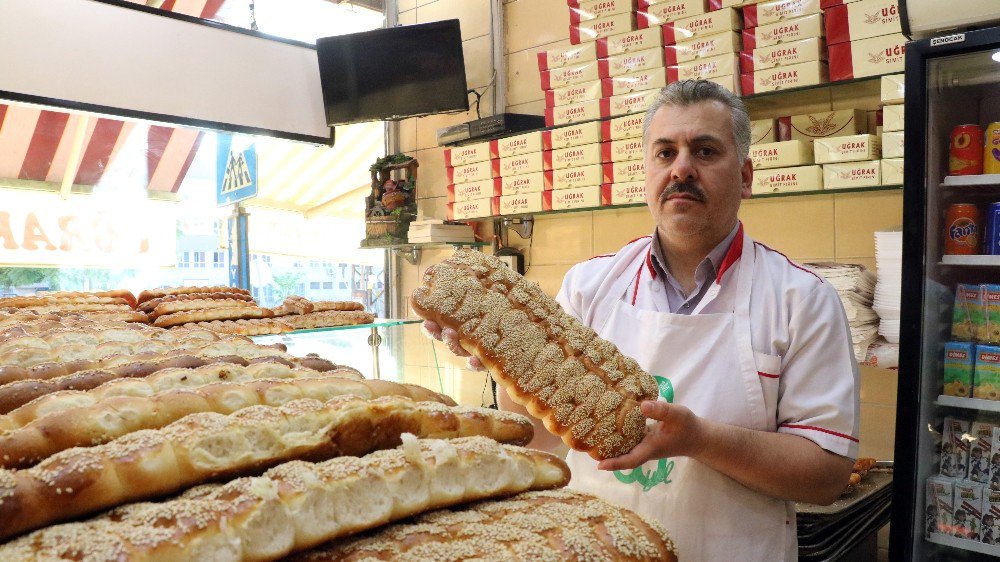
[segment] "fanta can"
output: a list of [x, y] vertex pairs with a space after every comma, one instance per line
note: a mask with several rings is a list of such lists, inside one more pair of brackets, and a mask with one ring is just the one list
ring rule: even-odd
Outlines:
[[980, 243], [981, 219], [979, 209], [973, 204], [961, 203], [963, 204], [953, 204], [946, 210], [945, 225], [945, 255], [973, 255], [978, 254]]

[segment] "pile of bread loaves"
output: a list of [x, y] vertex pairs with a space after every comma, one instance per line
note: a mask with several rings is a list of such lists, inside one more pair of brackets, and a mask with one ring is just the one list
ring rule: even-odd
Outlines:
[[[561, 458], [523, 447], [532, 439], [532, 424], [522, 415], [456, 405], [449, 397], [418, 386], [364, 379], [354, 370], [317, 357], [295, 358], [280, 348], [256, 345], [246, 336], [215, 332], [206, 317], [180, 316], [196, 311], [259, 309], [243, 292], [211, 291], [142, 294], [136, 301], [107, 294], [60, 295], [34, 307], [0, 304], [0, 561], [255, 560], [676, 560], [671, 542], [660, 526], [591, 496], [562, 489], [571, 475]], [[290, 298], [276, 314], [297, 317], [347, 311], [324, 309], [327, 305]], [[59, 309], [59, 305], [126, 305], [129, 309]], [[277, 316], [215, 317], [221, 322], [274, 319]], [[149, 314], [154, 323], [136, 322], [129, 314]], [[225, 306], [201, 308], [209, 301], [227, 301]]]

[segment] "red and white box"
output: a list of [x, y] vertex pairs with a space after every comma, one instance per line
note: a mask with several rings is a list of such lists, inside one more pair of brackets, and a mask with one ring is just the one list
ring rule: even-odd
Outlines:
[[740, 64], [741, 72], [746, 73], [782, 66], [814, 61], [827, 61], [827, 51], [825, 42], [820, 38], [809, 38], [803, 40], [778, 44], [740, 53]]
[[497, 139], [490, 141], [491, 158], [509, 157], [538, 152], [542, 151], [541, 131], [533, 131], [526, 133]]
[[785, 168], [795, 166], [809, 165], [814, 163], [814, 156], [812, 143], [802, 140], [791, 140], [760, 144], [750, 146], [749, 156], [753, 163], [754, 169]]
[[643, 7], [641, 5], [636, 14], [638, 28], [648, 28], [662, 25], [666, 23], [693, 16], [706, 13], [707, 9], [706, 0], [670, 0]]
[[600, 77], [598, 62], [595, 60], [576, 65], [563, 67], [551, 70], [541, 71], [540, 76], [541, 86], [543, 90], [550, 90], [577, 84], [599, 81]]
[[446, 167], [446, 171], [447, 179], [449, 184], [456, 184], [467, 183], [491, 179], [493, 166], [492, 159], [480, 162], [452, 167]]
[[563, 67], [582, 64], [588, 62], [597, 60], [597, 51], [595, 43], [591, 42], [585, 44], [573, 46], [568, 48], [554, 49], [537, 53], [537, 58], [539, 71], [550, 70]]
[[646, 111], [660, 90], [654, 89], [641, 92], [635, 92], [601, 99], [601, 117], [604, 118], [614, 116]]
[[755, 170], [753, 176], [752, 193], [766, 193], [811, 191], [823, 189], [823, 171], [821, 166], [817, 165], [802, 166]]
[[544, 171], [514, 176], [506, 176], [499, 179], [500, 186], [499, 192], [494, 195], [515, 195], [525, 193], [532, 193], [544, 191], [545, 187], [544, 176]]
[[904, 158], [904, 131], [882, 132], [882, 152], [883, 158]]
[[606, 78], [636, 72], [664, 67], [664, 56], [661, 48], [655, 48], [612, 56], [598, 61], [600, 78]]
[[642, 159], [644, 155], [643, 146], [643, 139], [640, 137], [602, 142], [602, 162], [621, 162]]
[[637, 160], [618, 162], [610, 162], [602, 164], [603, 175], [602, 179], [603, 183], [608, 184], [630, 182], [643, 182], [645, 177], [644, 160]]
[[543, 151], [543, 169], [546, 171], [556, 169], [562, 169], [597, 164], [601, 164], [601, 158], [600, 143], [583, 145]]
[[494, 178], [520, 175], [535, 172], [539, 172], [543, 171], [544, 161], [542, 151], [531, 153], [499, 158], [493, 160], [493, 168], [492, 173]]
[[686, 41], [740, 29], [742, 25], [742, 19], [736, 10], [729, 8], [710, 12], [666, 23], [661, 27], [664, 45], [672, 45], [680, 41]]
[[879, 160], [853, 162], [823, 164], [824, 189], [841, 189], [877, 186], [882, 184], [881, 175], [881, 164]]
[[694, 79], [708, 79], [739, 74], [738, 57], [734, 54], [724, 54], [713, 57], [705, 58], [673, 66], [667, 67], [667, 81], [670, 83], [681, 80]]
[[545, 122], [547, 127], [572, 124], [590, 120], [598, 119], [602, 117], [602, 102], [606, 99], [602, 99], [555, 107], [545, 109]]
[[830, 80], [835, 81], [866, 77], [893, 72], [903, 71], [905, 67], [904, 61], [907, 38], [903, 34], [896, 33], [892, 34], [829, 45], [830, 59]]
[[813, 146], [816, 163], [821, 164], [870, 160], [876, 160], [881, 158], [881, 141], [878, 136], [870, 134], [862, 134], [836, 137], [818, 138], [813, 141]]
[[834, 6], [844, 5], [852, 3], [859, 1], [860, 0], [821, 0], [821, 9], [825, 10]]
[[778, 130], [776, 126], [776, 119], [769, 119], [751, 120], [751, 145], [775, 142], [779, 140], [778, 135]]
[[825, 30], [821, 13], [791, 20], [778, 22], [749, 29], [742, 30], [743, 48], [747, 51], [778, 44], [801, 40], [813, 37], [823, 37]]
[[814, 14], [820, 14], [822, 9], [820, 0], [776, 0], [743, 6], [744, 28], [751, 28]]
[[492, 211], [494, 215], [511, 215], [531, 213], [536, 213], [544, 210], [543, 197], [543, 192], [535, 192], [508, 196], [494, 197], [493, 202]]
[[587, 186], [600, 185], [602, 177], [602, 168], [600, 164], [594, 165], [554, 170], [545, 172], [545, 184], [546, 190], [561, 189], [568, 189]]
[[550, 130], [542, 131], [542, 138], [543, 150], [550, 150], [601, 142], [601, 128], [602, 122], [596, 121], [555, 128]]
[[597, 40], [601, 38], [620, 34], [637, 29], [634, 12], [627, 12], [588, 21], [575, 25], [570, 25], [570, 44], [578, 44]]
[[779, 130], [783, 127], [787, 128], [789, 139], [797, 139], [812, 140], [820, 138], [855, 135], [867, 132], [867, 123], [865, 111], [854, 109], [847, 109], [824, 112], [811, 113], [779, 118]]
[[609, 97], [654, 89], [661, 89], [667, 85], [666, 68], [659, 67], [654, 69], [612, 77], [602, 79], [602, 97]]
[[649, 28], [629, 32], [598, 39], [596, 43], [598, 58], [605, 58], [629, 52], [635, 52], [663, 46], [661, 30], [657, 28]]
[[881, 85], [880, 99], [883, 104], [893, 104], [904, 103], [905, 99], [905, 74], [895, 74], [881, 77]]
[[602, 196], [602, 205], [619, 205], [641, 203], [645, 203], [645, 188], [644, 181], [634, 181], [609, 184], [605, 184], [601, 186]]
[[568, 189], [547, 191], [543, 192], [543, 206], [545, 210], [563, 210], [578, 209], [598, 207], [601, 205], [601, 189], [600, 185], [594, 185]]
[[643, 131], [644, 115], [630, 115], [606, 120], [601, 122], [601, 137], [602, 141], [618, 141], [626, 139], [642, 137]]
[[552, 90], [545, 90], [545, 95], [546, 107], [554, 107], [596, 100], [602, 98], [602, 81], [597, 81], [573, 85], [561, 88], [557, 88]]
[[905, 115], [904, 104], [894, 104], [892, 105], [884, 105], [882, 109], [882, 118], [883, 132], [888, 132], [903, 131], [905, 127], [904, 119]]
[[713, 11], [725, 8], [734, 8], [739, 7], [745, 4], [757, 3], [759, 0], [709, 0], [708, 5], [708, 10]]
[[722, 55], [739, 53], [742, 47], [741, 35], [737, 32], [728, 32], [681, 42], [663, 47], [664, 53], [664, 59], [666, 66], [672, 66], [700, 59]]
[[898, 185], [903, 184], [904, 170], [904, 158], [884, 158], [881, 160], [882, 170], [882, 185]]
[[490, 179], [467, 183], [447, 185], [448, 202], [459, 202], [493, 197], [501, 194], [501, 183], [498, 177]]
[[827, 41], [830, 46], [840, 43], [884, 35], [902, 33], [899, 10], [896, 0], [862, 0], [839, 6], [835, 6], [825, 10], [826, 33]]
[[583, 22], [611, 16], [619, 14], [633, 12], [635, 5], [634, 0], [586, 0], [580, 2], [575, 6], [569, 6], [571, 24], [577, 25]]
[[741, 88], [743, 95], [815, 85], [828, 82], [828, 68], [825, 61], [813, 61], [793, 65], [773, 68], [755, 72], [741, 74]]
[[444, 158], [446, 167], [452, 167], [486, 161], [491, 158], [489, 142], [482, 142], [458, 147], [445, 149], [444, 154]]
[[447, 220], [461, 220], [488, 217], [492, 215], [492, 206], [493, 198], [481, 199], [449, 203], [446, 204], [447, 214]]

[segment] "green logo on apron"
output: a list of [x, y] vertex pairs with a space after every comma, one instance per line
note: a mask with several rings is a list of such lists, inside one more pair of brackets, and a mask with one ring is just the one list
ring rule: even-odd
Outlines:
[[[672, 481], [668, 478], [674, 467], [674, 461], [664, 458], [657, 461], [657, 468], [653, 471], [644, 472], [641, 466], [633, 469], [627, 473], [620, 471], [614, 471], [613, 474], [618, 481], [627, 484], [637, 483], [643, 487], [643, 491], [647, 492], [658, 484], [668, 484]], [[658, 384], [660, 396], [669, 403], [673, 403], [674, 393], [671, 381], [665, 377], [653, 376]]]

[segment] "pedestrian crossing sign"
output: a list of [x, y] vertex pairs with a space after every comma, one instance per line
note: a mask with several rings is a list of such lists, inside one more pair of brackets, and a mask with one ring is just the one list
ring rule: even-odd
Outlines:
[[221, 137], [219, 141], [218, 153], [217, 192], [217, 201], [220, 206], [234, 203], [254, 197], [257, 193], [257, 160], [254, 143], [242, 148], [233, 145], [231, 137]]

